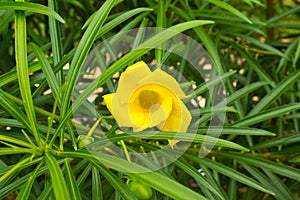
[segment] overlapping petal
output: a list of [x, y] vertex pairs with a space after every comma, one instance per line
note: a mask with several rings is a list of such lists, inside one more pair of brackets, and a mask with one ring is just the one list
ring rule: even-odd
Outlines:
[[121, 75], [118, 83], [118, 87], [116, 93], [116, 98], [118, 98], [119, 99], [121, 104], [127, 104], [130, 97], [138, 87], [139, 87], [138, 82], [141, 78], [149, 76], [152, 73], [147, 65], [147, 64], [142, 61], [140, 61], [128, 67]]
[[186, 132], [187, 128], [188, 129], [190, 122], [192, 118], [190, 113], [184, 104], [180, 101], [173, 101], [172, 110], [169, 117], [168, 118], [164, 123], [160, 125], [160, 129], [163, 131], [174, 132]]
[[179, 98], [181, 99], [186, 97], [185, 93], [183, 92], [175, 78], [174, 78], [165, 72], [158, 68], [156, 70], [151, 73], [147, 76], [141, 79], [138, 83], [140, 85], [146, 84], [149, 83], [156, 83], [156, 84], [164, 86], [166, 88], [167, 88]]
[[[134, 130], [139, 130], [139, 131], [156, 126], [165, 121], [169, 116], [172, 110], [172, 101], [171, 94], [168, 89], [159, 85], [155, 84], [150, 84], [149, 82], [149, 84], [141, 86], [140, 88], [136, 89], [136, 90], [132, 95], [129, 103], [128, 110], [130, 117], [134, 123], [136, 125], [141, 127], [139, 128]], [[139, 98], [141, 94], [143, 91], [154, 91], [157, 93], [158, 97], [157, 103], [146, 109], [141, 106], [140, 98]]]
[[104, 95], [103, 98], [106, 105], [109, 111], [112, 113], [112, 99], [114, 94], [106, 94], [108, 95]]

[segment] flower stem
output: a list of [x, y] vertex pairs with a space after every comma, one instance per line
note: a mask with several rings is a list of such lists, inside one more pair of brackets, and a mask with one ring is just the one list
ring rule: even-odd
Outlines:
[[101, 121], [101, 120], [106, 119], [111, 119], [114, 117], [110, 116], [102, 116], [98, 118], [98, 119], [91, 128], [88, 133], [87, 136], [90, 136], [88, 137], [92, 136], [92, 135], [95, 130], [97, 126]]

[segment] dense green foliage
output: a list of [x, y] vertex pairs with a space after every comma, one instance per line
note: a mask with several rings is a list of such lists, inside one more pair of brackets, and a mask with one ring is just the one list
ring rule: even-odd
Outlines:
[[[204, 199], [300, 199], [300, 147], [299, 143], [300, 75], [300, 6], [299, 1], [287, 0], [230, 0], [226, 1], [218, 0], [108, 0], [104, 1], [88, 0], [9, 1], [0, 0], [0, 189], [0, 199], [128, 199]], [[117, 78], [115, 74], [140, 58], [163, 62], [167, 53], [160, 50], [140, 49], [120, 56], [74, 100], [74, 95], [78, 87], [77, 82], [88, 54], [97, 43], [124, 31], [141, 27], [156, 27], [167, 28], [186, 34], [201, 44], [208, 53], [226, 88], [226, 117], [221, 137], [205, 139], [217, 145], [203, 158], [198, 156], [200, 147], [204, 140], [212, 115], [211, 98], [203, 81], [195, 72], [186, 70], [182, 74], [197, 85], [196, 93], [208, 102], [200, 110], [200, 124], [190, 146], [185, 153], [169, 165], [156, 171], [144, 173], [132, 173], [132, 171], [143, 171], [146, 166], [118, 158], [113, 153], [91, 152], [103, 144], [109, 139], [125, 151], [140, 152], [156, 150], [167, 144], [167, 140], [174, 137], [175, 133], [160, 132], [151, 138], [146, 137], [152, 133], [117, 134], [117, 123], [110, 117], [100, 117], [109, 115], [101, 97], [115, 87]], [[95, 138], [90, 137], [94, 131], [93, 124], [76, 125], [76, 121], [72, 120], [74, 110], [84, 104], [89, 96], [99, 87], [103, 88], [96, 99], [98, 124], [101, 119], [102, 131], [95, 131]], [[165, 31], [156, 37], [151, 38], [149, 43], [158, 45], [168, 39], [173, 37], [172, 32]], [[190, 141], [191, 134], [183, 133], [178, 136], [183, 141]], [[165, 153], [163, 162], [172, 159], [172, 154]], [[221, 80], [211, 80], [211, 85], [218, 85]], [[88, 143], [90, 151], [85, 148]]]

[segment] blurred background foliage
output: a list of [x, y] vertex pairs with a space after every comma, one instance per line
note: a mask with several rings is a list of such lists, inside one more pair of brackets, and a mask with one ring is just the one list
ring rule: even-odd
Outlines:
[[[0, 199], [12, 199], [25, 197], [31, 199], [136, 199], [136, 197], [148, 199], [182, 199], [186, 194], [186, 199], [192, 199], [195, 194], [189, 192], [194, 191], [199, 194], [198, 198], [217, 199], [300, 199], [299, 145], [300, 113], [300, 81], [299, 61], [300, 53], [300, 2], [296, 0], [169, 0], [164, 1], [154, 0], [130, 0], [116, 1], [103, 25], [137, 8], [151, 8], [137, 13], [119, 23], [115, 23], [108, 31], [91, 41], [91, 45], [117, 34], [123, 30], [137, 28], [141, 26], [168, 28], [178, 24], [194, 20], [213, 20], [214, 24], [190, 28], [183, 32], [202, 44], [211, 57], [220, 74], [236, 71], [233, 75], [224, 78], [228, 99], [228, 107], [234, 112], [227, 112], [225, 127], [226, 133], [220, 137], [224, 140], [237, 144], [250, 149], [248, 153], [239, 148], [233, 151], [221, 145], [213, 150], [206, 158], [199, 158], [196, 153], [202, 140], [197, 141], [178, 161], [162, 170], [147, 176], [126, 174], [106, 168], [93, 159], [80, 157], [72, 147], [71, 142], [66, 142], [64, 149], [75, 152], [58, 155], [56, 148], [53, 158], [47, 154], [45, 149], [39, 149], [42, 153], [27, 152], [24, 156], [18, 148], [23, 145], [18, 139], [25, 140], [20, 129], [28, 130], [22, 126], [27, 117], [16, 118], [13, 111], [14, 105], [24, 111], [23, 103], [19, 100], [23, 97], [18, 80], [22, 75], [16, 75], [16, 49], [24, 45], [28, 52], [28, 64], [30, 68], [30, 85], [33, 103], [42, 110], [35, 110], [37, 122], [47, 127], [47, 121], [57, 100], [49, 93], [45, 93], [51, 86], [38, 63], [36, 46], [26, 45], [33, 42], [45, 54], [45, 59], [58, 75], [64, 65], [74, 60], [74, 51], [80, 47], [80, 43], [98, 9], [109, 1], [93, 0], [69, 0], [29, 1], [50, 7], [64, 19], [65, 23], [50, 24], [48, 15], [25, 11], [28, 44], [15, 44], [16, 35], [15, 10], [13, 1], [0, 0], [0, 86], [1, 90], [0, 121]], [[64, 196], [59, 190], [61, 178], [52, 176], [56, 173], [73, 187], [64, 188], [69, 195]], [[57, 122], [64, 119], [66, 112], [59, 118], [60, 109], [57, 109], [55, 118]], [[137, 189], [132, 189], [134, 184], [130, 183], [131, 179], [138, 180]], [[8, 100], [14, 103], [12, 109], [5, 107]], [[26, 165], [31, 155], [34, 155], [34, 163]], [[57, 81], [61, 87], [64, 81], [64, 75]], [[27, 174], [31, 175], [33, 181], [25, 182], [28, 178]], [[72, 131], [68, 130], [66, 134], [70, 139]], [[167, 180], [157, 180], [162, 174]], [[10, 2], [10, 9], [4, 6], [6, 2]], [[54, 123], [52, 128], [57, 129], [59, 123]], [[204, 172], [204, 176], [197, 172], [198, 168]], [[31, 139], [36, 143], [36, 138], [29, 134]], [[150, 143], [143, 148], [153, 148]], [[58, 52], [52, 49], [58, 45]], [[43, 137], [48, 131], [41, 131]], [[147, 191], [139, 197], [141, 191]], [[55, 36], [60, 40], [55, 43]], [[54, 137], [58, 145], [59, 139]], [[123, 165], [116, 160], [116, 164]], [[204, 123], [209, 123], [209, 118]]]

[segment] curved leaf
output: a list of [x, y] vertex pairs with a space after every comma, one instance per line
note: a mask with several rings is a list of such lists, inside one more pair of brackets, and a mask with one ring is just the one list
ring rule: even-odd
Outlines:
[[66, 158], [65, 160], [64, 158], [66, 169], [66, 179], [68, 184], [67, 184], [70, 191], [71, 199], [74, 200], [81, 200], [81, 197], [79, 189], [75, 179], [75, 176], [72, 169], [71, 168], [70, 163], [72, 159], [70, 158]]
[[300, 181], [300, 170], [280, 163], [275, 162], [260, 158], [244, 154], [233, 153], [215, 152], [215, 154], [239, 161], [240, 161], [268, 170], [286, 177], [296, 180]]
[[36, 13], [47, 15], [53, 17], [59, 21], [63, 23], [65, 22], [61, 16], [54, 11], [45, 6], [44, 6], [40, 4], [28, 2], [0, 2], [0, 10], [21, 10]]
[[300, 109], [300, 103], [290, 103], [292, 104], [288, 104], [281, 106], [268, 110], [261, 112], [260, 113], [248, 116], [232, 124], [232, 126], [250, 126], [257, 123], [270, 119], [286, 114], [286, 113]]
[[288, 76], [269, 92], [268, 93], [264, 98], [260, 100], [256, 106], [248, 113], [248, 117], [249, 116], [256, 114], [260, 112], [269, 106], [286, 91], [291, 88], [290, 87], [290, 86], [300, 79], [300, 70], [298, 70]]
[[52, 185], [56, 199], [70, 199], [70, 196], [68, 188], [66, 184], [65, 179], [63, 175], [62, 171], [59, 165], [57, 160], [52, 155], [47, 152], [46, 151], [45, 157], [46, 155], [46, 161], [50, 174]]
[[[71, 156], [88, 159], [99, 169], [104, 169], [101, 163], [108, 164], [110, 167], [120, 169], [118, 170], [124, 171], [123, 173], [137, 180], [170, 197], [176, 199], [193, 199], [202, 200], [206, 199], [206, 198], [187, 187], [178, 183], [178, 182], [167, 177], [158, 172], [140, 173], [132, 173], [126, 172], [129, 168], [133, 171], [137, 171], [146, 170], [145, 168], [132, 162], [129, 162], [123, 159], [119, 158], [106, 154], [100, 153], [96, 153], [92, 155], [88, 153], [82, 151], [72, 152], [68, 152], [55, 152], [60, 156]], [[110, 175], [112, 173], [105, 169]], [[104, 170], [101, 170], [103, 175]], [[119, 180], [118, 178], [114, 181]], [[160, 182], [163, 181], [163, 184]], [[97, 157], [94, 156], [97, 155]]]
[[250, 24], [252, 24], [252, 21], [248, 19], [245, 15], [238, 10], [227, 3], [223, 1], [219, 0], [207, 0], [210, 2], [228, 11], [234, 15], [235, 15], [240, 18], [244, 20]]
[[36, 182], [36, 178], [40, 169], [44, 162], [42, 162], [44, 161], [40, 162], [38, 166], [35, 169], [28, 179], [26, 184], [22, 187], [21, 191], [19, 192], [16, 200], [22, 200], [29, 199], [29, 196], [31, 192], [32, 187], [34, 183], [35, 180]]
[[240, 172], [227, 166], [215, 161], [211, 160], [207, 158], [200, 158], [190, 154], [185, 154], [184, 156], [190, 160], [194, 160], [193, 161], [208, 167], [221, 173], [235, 180], [250, 186], [258, 190], [274, 195], [275, 194], [271, 191], [267, 189], [261, 184], [252, 178], [247, 176]]

